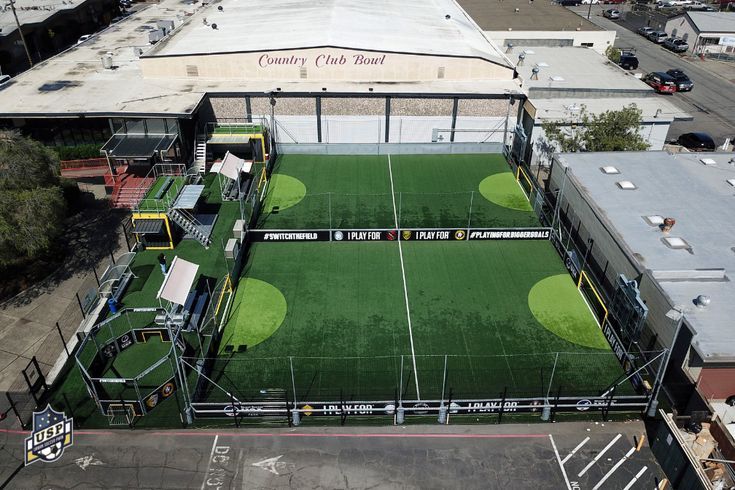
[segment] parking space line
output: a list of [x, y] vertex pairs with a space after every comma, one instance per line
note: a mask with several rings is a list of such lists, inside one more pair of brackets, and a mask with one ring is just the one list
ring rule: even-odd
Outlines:
[[563, 464], [560, 458], [560, 456], [554, 441], [553, 436], [549, 433], [549, 438], [553, 448], [555, 455], [563, 476], [567, 489], [568, 490], [572, 490], [570, 482]]
[[643, 467], [633, 478], [624, 488], [623, 490], [628, 490], [633, 486], [636, 481], [638, 481], [641, 476], [646, 472], [647, 468], [647, 466], [643, 466]]
[[211, 466], [215, 450], [217, 446], [219, 435], [215, 435], [213, 442], [211, 451], [206, 470], [204, 475], [204, 479], [202, 483], [201, 490], [204, 490], [206, 486], [207, 480]]
[[584, 446], [590, 439], [590, 437], [586, 437], [578, 446], [573, 449], [571, 453], [566, 456], [562, 461], [564, 465], [569, 459], [573, 457], [576, 452]]
[[594, 459], [577, 475], [580, 477], [584, 475], [610, 448], [613, 445], [622, 437], [622, 434], [618, 434], [606, 447], [602, 449]]
[[632, 447], [626, 454], [626, 455], [617, 462], [603, 477], [595, 486], [592, 490], [598, 490], [603, 483], [628, 459], [635, 450], [635, 447]]

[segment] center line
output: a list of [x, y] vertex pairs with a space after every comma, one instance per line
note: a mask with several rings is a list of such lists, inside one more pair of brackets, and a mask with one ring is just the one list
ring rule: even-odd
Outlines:
[[412, 354], [412, 362], [414, 371], [414, 375], [416, 387], [417, 399], [420, 400], [419, 382], [418, 380], [414, 342], [412, 334], [412, 326], [407, 288], [404, 262], [398, 221], [393, 178], [391, 160], [389, 153], [388, 158], [388, 162], [394, 218], [395, 227], [397, 235], [402, 276], [405, 303], [409, 333], [410, 342]]

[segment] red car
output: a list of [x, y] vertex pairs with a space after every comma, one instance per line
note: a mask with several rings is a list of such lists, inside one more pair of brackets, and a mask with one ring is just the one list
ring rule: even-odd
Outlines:
[[658, 72], [652, 72], [643, 77], [642, 81], [655, 89], [657, 93], [672, 94], [677, 91], [677, 87], [676, 80], [671, 76], [666, 73]]

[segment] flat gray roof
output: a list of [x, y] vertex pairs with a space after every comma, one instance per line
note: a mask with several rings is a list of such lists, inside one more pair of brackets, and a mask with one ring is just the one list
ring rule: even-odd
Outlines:
[[[483, 95], [508, 93], [520, 89], [514, 80], [490, 81], [409, 81], [392, 84], [369, 84], [353, 82], [257, 81], [197, 79], [143, 79], [137, 50], [150, 51], [148, 33], [155, 28], [157, 20], [173, 20], [178, 25], [194, 11], [208, 7], [194, 6], [180, 0], [160, 0], [160, 3], [151, 5], [98, 33], [88, 40], [36, 65], [31, 69], [15, 77], [0, 89], [0, 117], [158, 116], [189, 117], [207, 94], [267, 93], [278, 85], [283, 93], [324, 93], [321, 88], [326, 87], [328, 93], [354, 93], [377, 94], [383, 93], [430, 94], [434, 93]], [[108, 52], [112, 53], [114, 69], [105, 69], [100, 58]], [[268, 36], [271, 40], [281, 34]]]
[[643, 122], [671, 122], [675, 120], [691, 120], [692, 116], [668, 100], [660, 97], [625, 97], [623, 101], [618, 97], [601, 97], [584, 99], [566, 98], [560, 98], [546, 99], [532, 98], [531, 103], [536, 109], [536, 116], [535, 120], [539, 123], [545, 120], [566, 120], [572, 112], [584, 105], [590, 114], [598, 114], [606, 111], [619, 110], [625, 105], [635, 104], [641, 110]]
[[[66, 1], [62, 0], [54, 1], [24, 0], [15, 0], [15, 7], [19, 22], [21, 26], [26, 25], [40, 23], [51, 17], [61, 11], [66, 10], [73, 10], [83, 5], [87, 0]], [[7, 4], [7, 2], [3, 2], [3, 6], [0, 9], [0, 36], [6, 36], [18, 29], [11, 9]]]
[[[558, 90], [591, 89], [602, 91], [626, 91], [644, 95], [654, 95], [654, 90], [638, 78], [609, 61], [606, 57], [587, 47], [535, 47], [514, 46], [511, 52], [505, 54], [517, 63], [521, 52], [525, 57], [523, 64], [516, 67], [524, 87], [531, 90], [538, 89], [554, 89]], [[538, 79], [532, 79], [534, 66], [539, 68]]]
[[508, 67], [512, 66], [499, 49], [483, 33], [454, 0], [328, 0], [295, 2], [291, 0], [264, 0], [246, 3], [239, 0], [216, 0], [187, 19], [179, 29], [149, 52], [145, 56], [166, 56], [283, 50], [326, 46], [388, 52], [477, 57]]
[[686, 12], [684, 15], [688, 16], [698, 31], [702, 33], [726, 33], [728, 34], [735, 33], [735, 12]]
[[469, 14], [482, 29], [488, 31], [507, 31], [511, 29], [515, 31], [598, 31], [602, 29], [568, 9], [550, 0], [498, 0], [494, 1], [484, 0], [458, 0], [458, 2]]
[[[570, 168], [572, 174], [613, 232], [626, 246], [642, 269], [650, 269], [663, 290], [677, 306], [683, 306], [688, 324], [696, 331], [692, 344], [705, 361], [730, 360], [735, 359], [735, 337], [732, 327], [735, 316], [735, 161], [731, 153], [610, 152], [606, 153], [568, 153], [559, 155], [559, 163]], [[664, 235], [657, 226], [649, 225], [642, 217], [655, 215], [674, 218], [676, 223], [670, 233]], [[689, 249], [673, 249], [663, 241], [667, 238], [683, 238]], [[700, 295], [708, 295], [712, 302], [705, 308], [696, 307], [693, 302]], [[605, 165], [616, 166], [620, 174], [606, 175], [599, 168]], [[623, 190], [617, 185], [617, 181], [630, 181], [636, 186], [636, 190]], [[704, 158], [712, 160], [707, 165], [702, 162]], [[724, 279], [713, 279], [723, 273]]]

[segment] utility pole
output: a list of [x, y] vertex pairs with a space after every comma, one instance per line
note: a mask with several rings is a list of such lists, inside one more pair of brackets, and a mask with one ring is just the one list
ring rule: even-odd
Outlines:
[[33, 63], [29, 50], [26, 40], [22, 31], [21, 25], [19, 21], [15, 7], [15, 0], [9, 0], [9, 4], [11, 8], [21, 40], [23, 45], [29, 62], [29, 66], [32, 67]]

